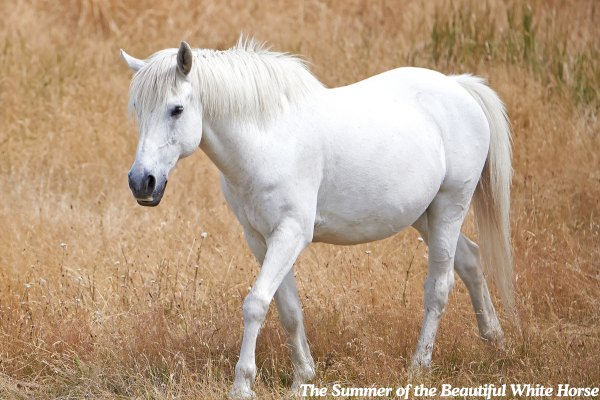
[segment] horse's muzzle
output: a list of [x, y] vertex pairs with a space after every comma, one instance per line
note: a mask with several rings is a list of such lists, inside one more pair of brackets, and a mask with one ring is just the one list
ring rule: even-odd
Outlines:
[[157, 206], [160, 202], [163, 196], [167, 181], [165, 178], [164, 183], [157, 180], [155, 176], [146, 172], [142, 174], [137, 174], [131, 170], [128, 175], [129, 186], [134, 197], [141, 206]]

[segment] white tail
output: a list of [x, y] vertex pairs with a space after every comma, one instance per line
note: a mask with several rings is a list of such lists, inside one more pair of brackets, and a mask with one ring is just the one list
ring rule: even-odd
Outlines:
[[512, 264], [510, 226], [510, 189], [512, 177], [512, 156], [510, 127], [504, 105], [496, 93], [486, 85], [486, 80], [469, 75], [461, 75], [453, 77], [479, 104], [487, 118], [490, 128], [490, 143], [488, 155], [473, 199], [475, 215], [480, 234], [480, 244], [486, 271], [493, 277], [506, 310], [518, 325], [518, 321], [514, 306], [514, 293], [512, 275]]

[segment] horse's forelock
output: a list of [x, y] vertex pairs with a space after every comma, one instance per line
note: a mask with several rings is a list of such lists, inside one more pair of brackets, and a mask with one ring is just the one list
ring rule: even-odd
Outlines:
[[146, 60], [147, 65], [141, 69], [134, 75], [130, 88], [130, 94], [129, 111], [130, 115], [135, 115], [140, 121], [144, 121], [152, 111], [158, 106], [165, 105], [173, 89], [177, 89], [178, 84], [177, 77], [176, 57], [177, 53], [177, 49], [167, 49], [154, 54]]

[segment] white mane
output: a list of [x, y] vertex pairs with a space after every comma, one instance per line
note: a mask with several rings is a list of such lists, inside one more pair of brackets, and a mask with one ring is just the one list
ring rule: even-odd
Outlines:
[[[253, 39], [244, 41], [242, 37], [232, 49], [224, 51], [201, 49], [193, 49], [193, 65], [189, 77], [193, 90], [194, 101], [203, 111], [204, 115], [214, 119], [220, 119], [227, 116], [248, 122], [266, 123], [272, 120], [281, 110], [285, 101], [295, 104], [306, 95], [324, 87], [311, 73], [303, 60], [287, 53], [271, 52]], [[176, 69], [177, 49], [167, 49], [155, 53], [146, 60], [147, 64], [134, 75], [130, 89], [130, 115], [134, 110], [138, 118], [142, 123], [156, 107], [166, 103], [173, 90], [177, 92], [183, 77]]]

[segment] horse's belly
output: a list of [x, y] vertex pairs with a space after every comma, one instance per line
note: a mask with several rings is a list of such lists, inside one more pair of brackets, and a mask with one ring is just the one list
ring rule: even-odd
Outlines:
[[[322, 220], [316, 222], [313, 239], [314, 242], [321, 242], [340, 245], [352, 245], [371, 242], [387, 238], [412, 225], [416, 221], [415, 215], [420, 214], [416, 212], [411, 213], [398, 213], [394, 215], [386, 216], [373, 216], [365, 215], [365, 218], [354, 219], [340, 218], [329, 218]], [[426, 207], [421, 209], [421, 214], [425, 211]]]
[[359, 168], [363, 174], [346, 174], [332, 182], [325, 182], [319, 191], [313, 241], [345, 245], [364, 243], [383, 239], [391, 236], [410, 226], [424, 213], [439, 191], [445, 172], [442, 157], [429, 157], [428, 161], [422, 159], [409, 167], [402, 162], [390, 165], [385, 163], [383, 168], [373, 168], [370, 174]]

